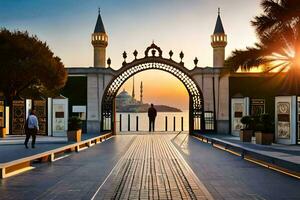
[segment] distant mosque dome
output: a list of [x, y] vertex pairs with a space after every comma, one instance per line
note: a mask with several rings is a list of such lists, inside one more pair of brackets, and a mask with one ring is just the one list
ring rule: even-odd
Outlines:
[[124, 89], [123, 91], [116, 96], [116, 100], [117, 108], [120, 106], [124, 106], [132, 104], [133, 100], [132, 98], [126, 90]]
[[117, 99], [128, 99], [126, 98], [131, 99], [132, 98], [126, 90], [124, 89], [121, 93], [116, 96]]

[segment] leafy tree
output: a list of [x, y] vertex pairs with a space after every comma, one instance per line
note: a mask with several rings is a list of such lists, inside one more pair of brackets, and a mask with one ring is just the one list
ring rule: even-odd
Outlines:
[[231, 56], [226, 61], [226, 65], [232, 67], [233, 72], [239, 69], [247, 71], [252, 68], [261, 67], [264, 72], [287, 72], [284, 80], [282, 80], [286, 89], [293, 93], [298, 93], [298, 89], [300, 86], [299, 76], [300, 78], [300, 5], [299, 0], [262, 0], [261, 5], [263, 9], [263, 14], [256, 16], [251, 23], [255, 27], [258, 38], [259, 41], [252, 47], [248, 47], [244, 50], [237, 50], [233, 51]]
[[28, 32], [23, 32], [19, 31], [11, 32], [3, 28], [0, 32], [0, 92], [2, 92], [10, 104], [15, 96], [19, 96], [22, 92], [31, 93], [27, 91], [33, 91], [47, 95], [56, 93], [61, 88], [65, 85], [67, 78], [67, 73], [59, 57], [56, 57], [45, 42], [40, 41], [36, 36], [29, 36]]

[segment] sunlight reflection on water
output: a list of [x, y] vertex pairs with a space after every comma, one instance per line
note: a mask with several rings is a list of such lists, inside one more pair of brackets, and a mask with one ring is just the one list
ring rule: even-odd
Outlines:
[[[182, 112], [158, 112], [157, 115], [155, 123], [155, 131], [165, 131], [165, 117], [169, 118], [168, 119], [168, 121], [167, 128], [168, 126], [168, 131], [173, 131], [174, 121], [174, 116], [175, 118], [175, 131], [181, 131], [181, 119], [183, 116], [183, 130], [188, 132], [189, 128], [188, 121], [189, 113], [188, 111], [184, 111]], [[138, 115], [138, 121], [139, 131], [147, 131], [149, 130], [149, 126], [148, 117], [147, 113], [116, 113], [117, 123], [116, 122], [117, 132], [120, 132], [120, 114], [122, 118], [121, 125], [122, 132], [123, 131], [128, 131], [128, 115], [130, 115], [130, 131], [136, 131], [136, 118]]]

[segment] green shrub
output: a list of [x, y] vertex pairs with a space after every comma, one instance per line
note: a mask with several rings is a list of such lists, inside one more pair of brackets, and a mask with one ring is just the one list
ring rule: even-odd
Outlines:
[[82, 122], [80, 118], [75, 116], [73, 116], [69, 119], [68, 124], [68, 130], [71, 131], [76, 131], [82, 128]]
[[275, 131], [275, 125], [274, 121], [271, 116], [272, 115], [266, 114], [261, 114], [259, 119], [260, 119], [258, 124], [257, 125], [257, 131], [261, 131], [263, 133], [274, 133]]
[[245, 126], [244, 130], [253, 130], [254, 121], [253, 117], [249, 116], [243, 116], [241, 119], [241, 123]]

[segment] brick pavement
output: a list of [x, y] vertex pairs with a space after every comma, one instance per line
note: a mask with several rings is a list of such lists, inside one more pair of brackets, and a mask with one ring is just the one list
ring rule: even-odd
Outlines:
[[101, 186], [95, 195], [93, 199], [212, 199], [210, 195], [206, 189], [176, 150], [170, 140], [170, 136], [166, 135], [138, 135], [135, 140], [128, 150], [120, 160], [112, 171], [106, 182]]

